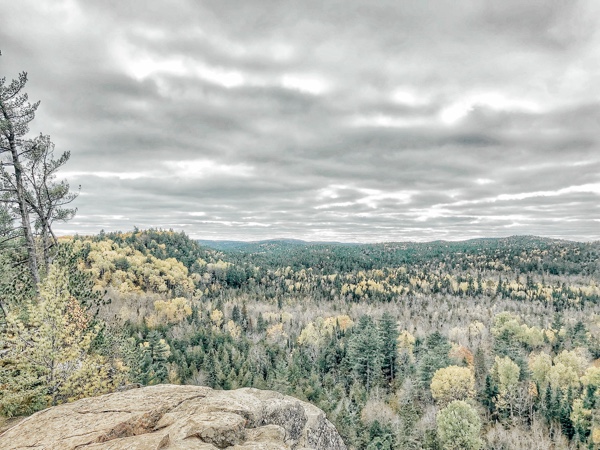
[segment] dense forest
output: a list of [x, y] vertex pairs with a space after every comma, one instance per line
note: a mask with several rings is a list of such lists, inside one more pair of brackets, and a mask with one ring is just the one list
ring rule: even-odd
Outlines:
[[195, 241], [179, 232], [156, 230], [102, 233], [96, 236], [56, 237], [52, 224], [71, 219], [77, 211], [69, 206], [77, 195], [58, 176], [70, 153], [55, 154], [50, 136], [26, 137], [39, 103], [30, 104], [23, 90], [28, 78], [24, 72], [15, 80], [0, 79], [0, 430], [6, 420], [80, 398], [141, 385], [164, 383], [205, 385], [221, 390], [248, 386], [278, 391], [313, 403], [325, 411], [351, 449], [600, 449], [600, 244], [522, 237], [455, 242], [395, 243], [364, 245], [307, 243], [293, 240], [250, 243]]
[[[61, 238], [55, 257], [38, 290], [27, 288], [27, 268], [3, 262], [2, 290], [19, 294], [4, 297], [3, 363], [0, 372], [0, 412], [5, 416], [24, 415], [53, 404], [113, 390], [128, 384], [178, 383], [207, 385], [220, 390], [248, 386], [275, 390], [313, 403], [325, 411], [350, 447], [360, 449], [436, 449], [597, 448], [600, 444], [600, 245], [527, 237], [447, 242], [354, 245], [272, 241], [253, 243], [198, 243], [174, 231], [136, 231]], [[45, 301], [31, 301], [38, 294]]]

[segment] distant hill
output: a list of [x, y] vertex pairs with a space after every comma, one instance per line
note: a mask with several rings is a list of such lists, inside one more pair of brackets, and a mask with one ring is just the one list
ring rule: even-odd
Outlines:
[[201, 239], [195, 240], [199, 245], [222, 251], [233, 250], [237, 250], [251, 253], [268, 249], [308, 246], [327, 246], [331, 245], [356, 247], [383, 246], [394, 248], [399, 246], [420, 247], [425, 248], [433, 246], [436, 247], [450, 247], [454, 248], [466, 245], [470, 247], [480, 245], [486, 247], [499, 247], [516, 245], [529, 246], [537, 246], [554, 242], [577, 242], [572, 241], [527, 235], [516, 235], [514, 236], [499, 238], [479, 238], [457, 241], [450, 241], [440, 240], [423, 242], [407, 241], [395, 241], [376, 243], [350, 243], [334, 241], [307, 241], [296, 239], [273, 239], [254, 241], [218, 240], [207, 240]]
[[312, 242], [288, 239], [277, 239], [252, 242], [226, 241], [196, 241], [205, 248], [216, 250], [223, 253], [222, 258], [236, 264], [248, 264], [267, 268], [288, 267], [295, 269], [306, 269], [311, 268], [328, 273], [402, 266], [406, 264], [427, 264], [444, 262], [464, 266], [471, 264], [468, 259], [476, 256], [490, 261], [497, 260], [522, 272], [533, 270], [554, 273], [594, 273], [598, 271], [597, 256], [600, 252], [600, 243], [585, 243], [532, 236], [513, 236], [504, 238], [478, 238], [462, 241], [402, 242], [390, 242], [373, 244]]
[[320, 245], [345, 245], [352, 246], [361, 244], [333, 242], [313, 242], [294, 239], [268, 239], [270, 240], [252, 241], [215, 240], [197, 240], [199, 245], [221, 251], [241, 251], [251, 253], [284, 248]]

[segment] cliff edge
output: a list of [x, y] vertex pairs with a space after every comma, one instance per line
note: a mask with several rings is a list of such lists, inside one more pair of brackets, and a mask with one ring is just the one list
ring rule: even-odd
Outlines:
[[0, 448], [8, 450], [24, 449], [33, 450], [83, 449], [106, 450], [128, 449], [135, 450], [183, 449], [282, 450], [286, 449], [345, 450], [346, 446], [334, 427], [317, 407], [288, 396], [273, 392], [247, 388], [230, 391], [216, 391], [206, 387], [192, 386], [158, 385], [109, 394], [93, 398], [89, 398], [43, 410], [29, 417], [0, 435]]

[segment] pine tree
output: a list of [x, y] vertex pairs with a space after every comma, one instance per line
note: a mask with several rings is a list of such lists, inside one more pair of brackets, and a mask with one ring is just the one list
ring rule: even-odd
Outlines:
[[241, 316], [241, 322], [242, 330], [245, 332], [251, 329], [251, 322], [250, 322], [247, 310], [247, 305], [245, 301], [244, 301], [242, 305]]
[[498, 282], [496, 290], [496, 293], [495, 293], [497, 297], [501, 296], [504, 292], [503, 281], [501, 276], [499, 276]]
[[241, 319], [241, 313], [239, 308], [236, 303], [233, 308], [231, 317], [234, 322], [236, 323], [240, 323]]
[[551, 328], [555, 334], [555, 338], [552, 347], [552, 351], [557, 352], [562, 347], [564, 339], [559, 333], [562, 328], [564, 324], [563, 317], [560, 312], [555, 312], [551, 326]]
[[495, 407], [498, 394], [498, 388], [496, 384], [490, 375], [487, 375], [485, 379], [485, 385], [482, 396], [482, 402], [492, 414], [495, 412]]
[[544, 396], [544, 417], [549, 424], [552, 420], [553, 416], [552, 412], [553, 404], [552, 386], [548, 383], [546, 387], [545, 393]]
[[397, 341], [399, 334], [396, 322], [392, 316], [386, 312], [383, 315], [379, 325], [379, 333], [381, 345], [381, 356], [382, 360], [381, 364], [384, 378], [389, 382], [393, 381], [396, 377], [397, 365]]
[[560, 406], [559, 419], [563, 433], [570, 439], [572, 439], [575, 433], [575, 429], [571, 418], [573, 395], [572, 387], [569, 386], [567, 394], [562, 402]]
[[486, 380], [487, 369], [485, 359], [485, 354], [482, 348], [479, 346], [474, 355], [473, 366], [475, 381], [477, 390], [480, 391], [484, 388]]
[[277, 363], [273, 371], [271, 383], [273, 389], [281, 393], [287, 394], [290, 388], [290, 384], [289, 380], [290, 372], [288, 364], [284, 359], [280, 359]]
[[21, 223], [21, 229], [27, 251], [29, 268], [35, 286], [40, 282], [39, 267], [39, 260], [36, 250], [36, 244], [33, 234], [30, 213], [34, 214], [34, 225], [40, 234], [46, 272], [50, 263], [50, 246], [58, 244], [52, 229], [52, 222], [57, 221], [66, 221], [73, 217], [76, 210], [63, 207], [74, 200], [77, 195], [69, 192], [69, 185], [65, 181], [55, 182], [57, 172], [69, 159], [70, 153], [66, 152], [54, 160], [54, 145], [48, 136], [41, 135], [34, 139], [26, 139], [29, 128], [29, 123], [34, 119], [39, 103], [29, 104], [28, 96], [23, 90], [27, 82], [27, 73], [19, 73], [19, 78], [6, 84], [6, 78], [0, 78], [0, 186], [4, 195], [2, 200], [11, 202], [18, 211]]
[[35, 226], [41, 236], [41, 242], [46, 270], [50, 262], [51, 254], [49, 249], [59, 243], [52, 229], [53, 223], [57, 221], [64, 222], [74, 217], [77, 209], [64, 207], [74, 201], [78, 194], [70, 192], [69, 184], [65, 181], [56, 182], [57, 173], [59, 169], [67, 163], [70, 157], [70, 152], [66, 152], [54, 159], [54, 145], [48, 136], [41, 135], [36, 138], [27, 142], [25, 146], [23, 162], [23, 177], [25, 181], [25, 196], [28, 206], [35, 214]]
[[8, 313], [3, 345], [7, 346], [0, 365], [0, 412], [10, 416], [30, 413], [47, 406], [109, 391], [126, 379], [127, 369], [120, 360], [110, 361], [94, 351], [93, 344], [100, 331], [99, 327], [91, 327], [89, 318], [79, 302], [71, 295], [68, 269], [54, 263], [40, 286], [40, 297], [29, 302], [22, 314], [12, 312]]
[[208, 386], [212, 388], [216, 388], [218, 384], [218, 372], [220, 369], [220, 367], [217, 367], [218, 363], [216, 359], [213, 351], [211, 351], [205, 359], [205, 369], [207, 372], [207, 382]]
[[267, 328], [267, 324], [264, 319], [262, 313], [259, 313], [257, 321], [257, 326], [256, 324], [257, 331], [261, 333], [265, 332]]
[[371, 318], [363, 315], [359, 320], [356, 332], [349, 341], [349, 356], [352, 368], [356, 378], [362, 381], [368, 391], [377, 384], [381, 376], [382, 361], [381, 352], [381, 338]]
[[[23, 144], [27, 142], [24, 138], [29, 130], [29, 124], [34, 118], [39, 102], [32, 104], [28, 103], [28, 95], [22, 92], [27, 82], [27, 73], [22, 72], [17, 80], [12, 80], [7, 86], [5, 78], [0, 78], [0, 155], [8, 154], [7, 161], [0, 166], [0, 172], [3, 190], [10, 192], [17, 205], [21, 221], [21, 227], [27, 250], [29, 267], [31, 275], [35, 285], [39, 284], [40, 278], [38, 268], [38, 261], [29, 213], [30, 209], [27, 201], [23, 166], [22, 161]], [[12, 167], [13, 174], [7, 171], [5, 167]]]
[[163, 383], [168, 379], [168, 373], [167, 360], [171, 353], [169, 346], [158, 331], [154, 330], [148, 334], [147, 340], [141, 343], [140, 347], [142, 351], [142, 360], [141, 373], [139, 378], [139, 382], [146, 385], [151, 385]]
[[428, 389], [431, 383], [431, 380], [436, 371], [451, 364], [449, 353], [451, 346], [447, 339], [438, 332], [436, 331], [427, 338], [424, 351], [425, 352], [419, 363], [418, 370], [418, 374], [419, 380], [423, 389]]
[[563, 395], [562, 390], [559, 386], [556, 390], [555, 394], [552, 399], [550, 409], [550, 415], [553, 420], [560, 420], [563, 400]]

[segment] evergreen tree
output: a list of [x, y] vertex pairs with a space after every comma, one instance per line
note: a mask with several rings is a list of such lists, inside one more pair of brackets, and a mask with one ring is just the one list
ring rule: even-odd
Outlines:
[[267, 328], [267, 324], [264, 319], [262, 313], [259, 313], [256, 326], [257, 331], [261, 333], [265, 332]]
[[561, 401], [559, 416], [558, 420], [561, 425], [562, 431], [569, 439], [572, 439], [575, 433], [575, 429], [573, 423], [571, 419], [573, 396], [572, 388], [573, 387], [569, 386], [567, 394], [562, 402]]
[[394, 380], [396, 376], [397, 366], [397, 359], [398, 355], [397, 348], [397, 341], [399, 334], [396, 322], [392, 316], [385, 311], [379, 324], [379, 337], [381, 344], [381, 363], [384, 379], [390, 382]]
[[560, 420], [563, 403], [563, 395], [562, 390], [559, 386], [555, 392], [551, 402], [550, 411], [550, 417], [554, 420]]
[[552, 407], [553, 409], [553, 397], [552, 388], [550, 384], [548, 383], [545, 390], [544, 397], [544, 411], [543, 409], [545, 419], [549, 424], [552, 420], [553, 416]]
[[476, 294], [478, 295], [482, 295], [483, 293], [483, 281], [482, 276], [480, 272], [478, 272], [477, 279], [477, 285]]
[[218, 385], [219, 380], [218, 373], [220, 369], [218, 362], [214, 354], [214, 350], [211, 350], [205, 359], [205, 369], [207, 373], [207, 382], [208, 386], [215, 389]]
[[355, 377], [363, 383], [368, 391], [379, 382], [381, 375], [382, 362], [381, 351], [381, 342], [380, 335], [371, 318], [367, 316], [363, 316], [359, 319], [359, 323], [355, 333], [350, 340], [349, 345], [349, 358]]
[[431, 383], [431, 380], [436, 371], [451, 364], [449, 353], [451, 346], [447, 339], [438, 332], [437, 331], [428, 336], [425, 344], [424, 353], [419, 363], [418, 370], [418, 374], [419, 380], [423, 389], [428, 389]]
[[555, 312], [551, 326], [551, 328], [555, 334], [555, 338], [552, 347], [552, 351], [557, 352], [562, 347], [564, 339], [559, 333], [562, 328], [564, 324], [563, 319], [563, 315], [559, 312]]
[[485, 386], [482, 395], [482, 402], [487, 408], [491, 413], [494, 413], [498, 394], [499, 393], [497, 384], [493, 380], [493, 378], [488, 374], [485, 379]]
[[[1, 185], [3, 193], [8, 193], [7, 198], [15, 201], [20, 216], [22, 233], [27, 251], [30, 274], [35, 286], [40, 282], [37, 253], [30, 218], [30, 207], [27, 202], [26, 191], [26, 183], [22, 158], [25, 149], [22, 147], [30, 142], [24, 138], [29, 130], [29, 124], [34, 118], [39, 102], [33, 104], [29, 103], [27, 94], [22, 92], [27, 82], [27, 73], [21, 72], [18, 79], [12, 80], [7, 86], [5, 77], [0, 78], [0, 155], [3, 159], [0, 168]], [[5, 168], [12, 167], [12, 173]]]
[[365, 450], [391, 450], [395, 448], [393, 436], [391, 432], [380, 424], [376, 419], [369, 428], [368, 433], [368, 443]]
[[475, 379], [475, 383], [477, 391], [481, 391], [485, 387], [487, 370], [486, 365], [485, 358], [485, 354], [482, 348], [479, 346], [474, 355], [473, 364], [474, 375]]
[[248, 314], [247, 309], [247, 305], [245, 301], [244, 301], [242, 305], [241, 314], [241, 322], [242, 330], [245, 332], [249, 330], [251, 328]]
[[588, 344], [587, 331], [584, 323], [580, 319], [573, 327], [568, 334], [571, 336], [572, 346], [587, 346]]
[[501, 276], [499, 276], [498, 282], [496, 290], [496, 296], [498, 297], [504, 294], [504, 290], [503, 281]]
[[150, 385], [163, 383], [167, 381], [168, 375], [167, 360], [171, 353], [169, 346], [158, 331], [154, 330], [148, 334], [147, 340], [140, 344], [142, 352], [142, 359], [141, 372], [139, 375], [139, 382], [145, 385]]
[[110, 391], [126, 379], [127, 371], [121, 361], [109, 360], [97, 352], [93, 344], [100, 331], [100, 326], [91, 326], [89, 318], [79, 302], [71, 295], [68, 269], [54, 263], [40, 286], [40, 297], [27, 303], [22, 313], [9, 312], [6, 319], [6, 328], [0, 336], [0, 344], [3, 350], [0, 366], [0, 413], [10, 416], [30, 413], [48, 406]]
[[26, 144], [23, 153], [23, 177], [25, 181], [25, 198], [29, 207], [34, 213], [34, 224], [40, 235], [45, 269], [47, 270], [51, 259], [50, 248], [59, 243], [52, 229], [53, 223], [57, 221], [62, 222], [67, 221], [74, 217], [77, 209], [65, 207], [79, 195], [71, 192], [69, 185], [66, 181], [56, 182], [57, 173], [59, 169], [67, 163], [70, 157], [70, 152], [65, 152], [54, 160], [54, 145], [48, 136], [41, 135]]
[[240, 323], [242, 318], [241, 313], [239, 308], [236, 303], [233, 308], [232, 311], [231, 319], [236, 323]]

